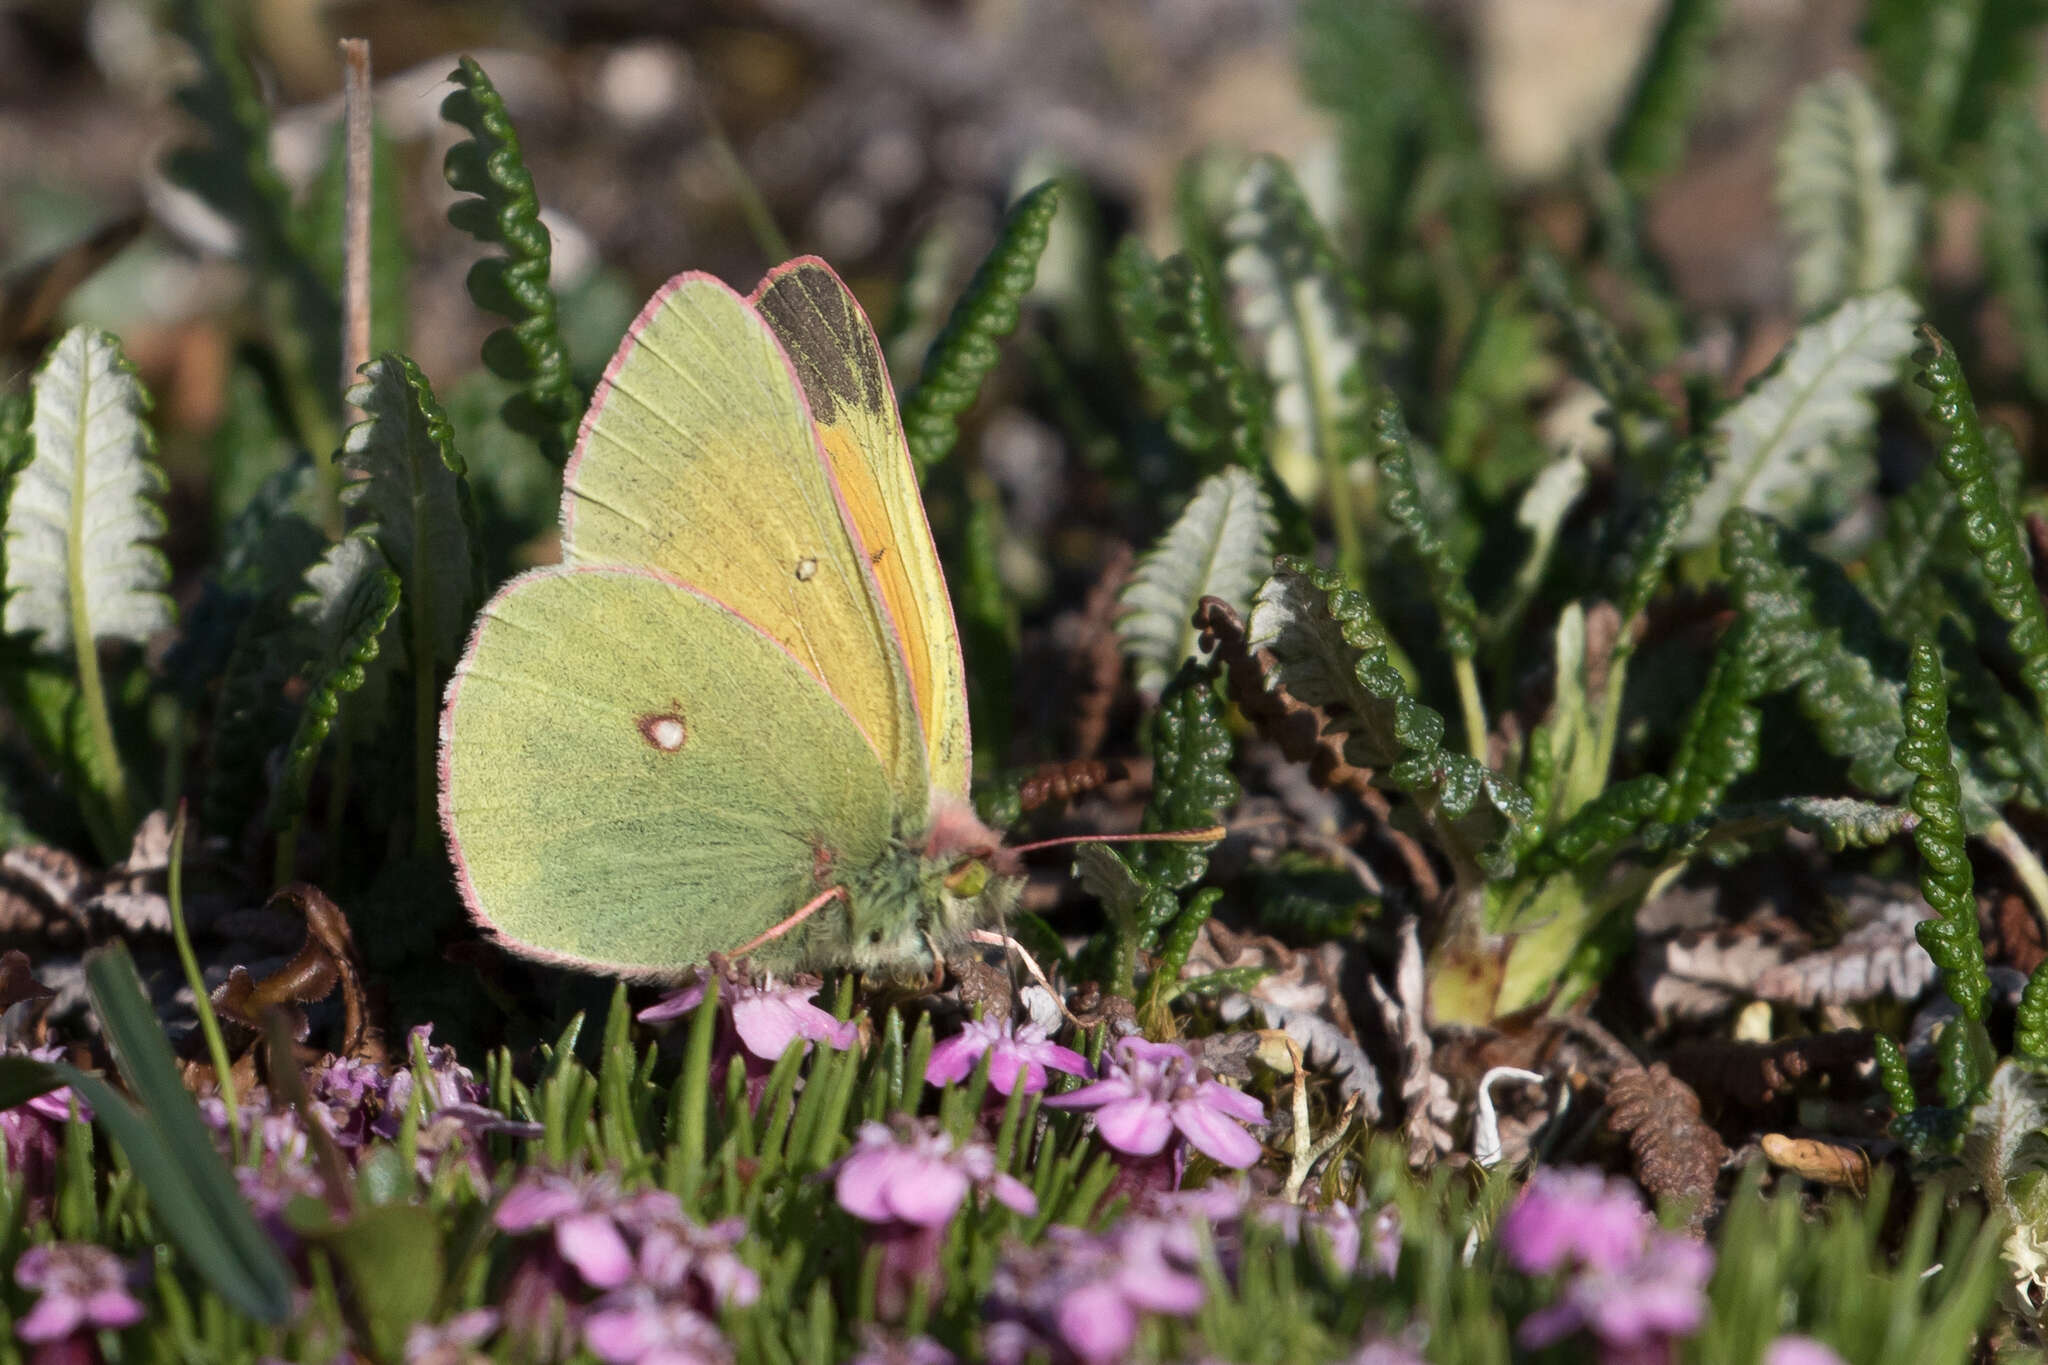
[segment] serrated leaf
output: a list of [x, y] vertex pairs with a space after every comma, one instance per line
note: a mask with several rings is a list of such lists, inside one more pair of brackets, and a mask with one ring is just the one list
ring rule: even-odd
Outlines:
[[1388, 640], [1362, 595], [1343, 587], [1337, 575], [1285, 557], [1259, 593], [1247, 625], [1248, 646], [1269, 651], [1274, 663], [1266, 682], [1324, 713], [1326, 733], [1342, 737], [1346, 762], [1382, 772], [1385, 781], [1414, 797], [1444, 850], [1460, 867], [1461, 878], [1476, 884], [1483, 876], [1504, 876], [1511, 869], [1513, 837], [1534, 812], [1528, 793], [1465, 754], [1443, 748], [1445, 725], [1441, 714], [1413, 698], [1388, 656]]
[[1863, 588], [1877, 613], [1901, 633], [1915, 634], [1933, 630], [1948, 607], [1937, 569], [1968, 554], [1960, 533], [1960, 505], [1950, 484], [1937, 469], [1928, 469], [1903, 493], [1885, 500], [1885, 531], [1868, 550]]
[[1099, 900], [1111, 916], [1127, 914], [1135, 910], [1150, 889], [1115, 848], [1103, 843], [1084, 843], [1076, 846], [1073, 863], [1074, 873], [1083, 891]]
[[400, 581], [370, 537], [356, 532], [337, 543], [306, 574], [307, 591], [292, 604], [293, 615], [311, 652], [299, 675], [308, 689], [294, 733], [286, 752], [285, 772], [274, 793], [271, 821], [274, 828], [285, 829], [302, 812], [315, 763], [343, 699], [364, 684], [366, 667], [379, 656], [379, 637], [401, 601]]
[[2020, 351], [2028, 386], [2037, 400], [2048, 395], [2048, 257], [2048, 144], [2030, 99], [2022, 92], [2001, 101], [1987, 132], [1983, 174], [1985, 208], [1983, 250], [1987, 272], [1996, 288]]
[[1721, 807], [1672, 834], [1670, 843], [1683, 850], [1715, 843], [1746, 839], [1762, 834], [1790, 828], [1816, 837], [1829, 852], [1878, 847], [1915, 828], [1917, 815], [1909, 808], [1838, 797], [1792, 797]]
[[1464, 579], [1464, 566], [1425, 502], [1412, 444], [1398, 401], [1389, 393], [1381, 392], [1372, 407], [1369, 452], [1385, 485], [1384, 509], [1388, 519], [1400, 529], [1404, 543], [1422, 567], [1437, 614], [1446, 650], [1454, 656], [1469, 658], [1477, 649], [1477, 607]]
[[1901, 116], [1908, 139], [1929, 173], [1945, 168], [1954, 149], [1981, 136], [1992, 107], [2003, 94], [2022, 85], [2032, 62], [2031, 32], [2048, 16], [2048, 7], [2039, 0], [1982, 0], [1972, 3], [1932, 3], [1928, 0], [1872, 0], [1866, 24], [1866, 44]]
[[1321, 487], [1333, 498], [1351, 496], [1349, 469], [1364, 408], [1364, 391], [1357, 374], [1366, 357], [1366, 329], [1356, 296], [1285, 164], [1270, 157], [1254, 161], [1237, 183], [1222, 231], [1224, 272], [1233, 289], [1233, 311], [1272, 390], [1272, 464], [1294, 497], [1307, 502]]
[[482, 242], [503, 247], [505, 255], [477, 261], [466, 282], [477, 305], [510, 320], [511, 326], [490, 334], [481, 351], [490, 372], [519, 386], [500, 410], [507, 426], [533, 439], [544, 455], [558, 467], [568, 459], [586, 399], [574, 380], [558, 320], [557, 300], [550, 285], [552, 244], [508, 109], [480, 65], [465, 56], [449, 77], [458, 87], [441, 103], [442, 116], [471, 134], [447, 150], [443, 174], [452, 189], [474, 197], [460, 199], [448, 210], [449, 223]]
[[1960, 775], [1948, 735], [1948, 699], [1945, 675], [1936, 645], [1924, 638], [1913, 645], [1905, 704], [1903, 734], [1896, 761], [1913, 774], [1910, 803], [1919, 820], [1913, 834], [1920, 857], [1922, 894], [1939, 918], [1919, 924], [1916, 936], [1944, 973], [1944, 986], [1967, 1021], [1982, 1021], [1990, 988], [1976, 914], [1973, 874], [1967, 853], [1961, 805]]
[[2008, 1190], [2008, 1183], [2024, 1172], [2048, 1167], [2048, 1072], [2009, 1061], [2000, 1064], [1990, 1077], [1981, 1101], [1969, 1107], [1963, 1142], [1964, 1161], [1978, 1185], [1995, 1204], [2012, 1216], [2021, 1215]]
[[365, 413], [365, 419], [348, 430], [341, 458], [343, 469], [353, 479], [343, 490], [344, 503], [369, 522], [366, 528], [397, 572], [404, 592], [413, 665], [443, 675], [453, 667], [482, 594], [481, 572], [473, 540], [473, 515], [464, 478], [465, 466], [454, 446], [452, 428], [419, 367], [408, 357], [388, 353], [365, 367], [362, 382], [349, 391], [348, 401]]
[[[1886, 795], [1904, 789], [1909, 777], [1893, 756], [1904, 732], [1900, 709], [1903, 687], [1894, 674], [1899, 661], [1883, 659], [1887, 642], [1881, 625], [1870, 620], [1867, 603], [1845, 582], [1832, 564], [1806, 556], [1791, 536], [1752, 514], [1737, 511], [1726, 522], [1723, 554], [1737, 602], [1751, 626], [1763, 666], [1761, 692], [1796, 689], [1800, 708], [1826, 751], [1848, 761], [1850, 779], [1867, 794]], [[1887, 665], [1884, 673], [1873, 663], [1874, 654]]]
[[53, 651], [109, 639], [141, 643], [172, 624], [167, 562], [150, 541], [165, 529], [158, 500], [166, 486], [145, 418], [149, 402], [113, 336], [83, 327], [68, 332], [54, 347], [35, 377], [31, 460], [18, 477], [8, 506], [6, 629], [39, 634], [44, 647]]
[[1205, 479], [1177, 521], [1139, 564], [1134, 579], [1121, 596], [1124, 612], [1117, 625], [1126, 653], [1136, 662], [1138, 687], [1156, 693], [1186, 659], [1202, 657], [1192, 615], [1203, 596], [1219, 597], [1242, 614], [1270, 566], [1275, 524], [1270, 501], [1251, 472], [1231, 466]]
[[[1162, 694], [1150, 722], [1151, 748], [1155, 765], [1154, 789], [1141, 822], [1142, 832], [1157, 833], [1202, 829], [1217, 824], [1240, 793], [1230, 767], [1236, 750], [1209, 670], [1191, 662], [1183, 664]], [[1177, 891], [1193, 885], [1207, 869], [1211, 844], [1158, 843], [1134, 846], [1131, 862], [1154, 886]]]
[[1900, 283], [1912, 264], [1917, 244], [1923, 195], [1917, 186], [1893, 178], [1897, 139], [1888, 115], [1853, 73], [1838, 71], [1804, 88], [1794, 102], [1777, 154], [1776, 205], [1796, 248], [1793, 263], [1794, 299], [1802, 316], [1846, 298]]
[[1812, 509], [1824, 494], [1838, 499], [1853, 490], [1842, 483], [1854, 473], [1841, 453], [1841, 443], [1864, 436], [1876, 418], [1870, 394], [1893, 379], [1897, 364], [1912, 350], [1918, 307], [1909, 296], [1895, 289], [1851, 299], [1800, 330], [1777, 361], [1714, 424], [1719, 451], [1707, 486], [1699, 496], [1680, 546], [1693, 547], [1712, 541], [1725, 515], [1736, 507], [1793, 520]]

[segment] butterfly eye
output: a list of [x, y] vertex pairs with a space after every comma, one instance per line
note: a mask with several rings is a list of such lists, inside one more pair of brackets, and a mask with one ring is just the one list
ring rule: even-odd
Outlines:
[[948, 892], [957, 897], [970, 899], [981, 894], [988, 884], [991, 874], [988, 864], [978, 859], [969, 859], [955, 866], [948, 874], [944, 883]]
[[663, 753], [674, 753], [682, 748], [687, 738], [687, 730], [683, 717], [677, 712], [647, 714], [640, 717], [637, 723], [639, 731], [650, 746]]

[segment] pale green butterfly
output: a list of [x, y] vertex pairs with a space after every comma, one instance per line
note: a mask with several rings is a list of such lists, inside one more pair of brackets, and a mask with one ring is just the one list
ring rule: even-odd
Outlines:
[[486, 605], [448, 690], [441, 731], [441, 813], [464, 901], [503, 943], [533, 957], [631, 976], [669, 977], [717, 952], [747, 954], [756, 967], [921, 970], [1013, 903], [1021, 882], [1014, 855], [970, 808], [967, 704], [958, 637], [880, 350], [860, 305], [825, 263], [805, 257], [778, 267], [747, 299], [701, 272], [676, 276], [644, 308], [605, 372], [564, 475], [561, 564], [516, 577]]

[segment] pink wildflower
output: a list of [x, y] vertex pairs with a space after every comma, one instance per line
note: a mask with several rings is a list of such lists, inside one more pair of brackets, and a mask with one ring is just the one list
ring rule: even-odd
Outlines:
[[1625, 1180], [1607, 1177], [1595, 1169], [1539, 1169], [1498, 1224], [1499, 1242], [1511, 1263], [1526, 1274], [1550, 1274], [1572, 1262], [1597, 1270], [1612, 1270], [1634, 1259], [1642, 1250], [1653, 1223], [1636, 1188]]
[[1762, 1358], [1761, 1365], [1845, 1365], [1843, 1358], [1830, 1347], [1811, 1337], [1790, 1335], [1779, 1337], [1768, 1346]]
[[1602, 1359], [1610, 1365], [1627, 1365], [1669, 1359], [1669, 1342], [1696, 1331], [1706, 1312], [1704, 1288], [1713, 1271], [1714, 1257], [1711, 1249], [1684, 1236], [1659, 1230], [1649, 1238], [1640, 1255], [1625, 1265], [1608, 1269], [1587, 1268], [1573, 1278], [1557, 1303], [1526, 1318], [1517, 1332], [1518, 1343], [1533, 1349], [1550, 1345], [1582, 1328], [1589, 1329], [1602, 1346]]
[[1254, 1165], [1262, 1152], [1259, 1143], [1238, 1124], [1265, 1123], [1265, 1108], [1256, 1098], [1212, 1079], [1202, 1079], [1195, 1058], [1181, 1045], [1126, 1037], [1114, 1045], [1101, 1080], [1045, 1102], [1049, 1108], [1094, 1110], [1098, 1132], [1111, 1147], [1136, 1157], [1160, 1154], [1177, 1130], [1191, 1145], [1224, 1166], [1241, 1169]]
[[958, 1146], [934, 1124], [909, 1125], [900, 1136], [879, 1122], [862, 1126], [854, 1150], [837, 1165], [834, 1191], [842, 1208], [869, 1223], [899, 1222], [926, 1228], [944, 1227], [957, 1211], [972, 1188], [983, 1188], [1006, 1207], [1029, 1217], [1037, 1212], [1037, 1201], [1030, 1189], [1013, 1177], [996, 1170], [993, 1151], [980, 1142]]
[[583, 1345], [608, 1365], [722, 1365], [732, 1359], [732, 1349], [710, 1318], [684, 1305], [663, 1299], [647, 1286], [635, 1285], [602, 1299], [584, 1320], [582, 1332]]
[[1166, 1222], [1134, 1215], [1100, 1236], [1061, 1226], [1052, 1227], [1040, 1247], [1016, 1253], [998, 1269], [990, 1308], [996, 1318], [984, 1340], [987, 1358], [1002, 1365], [1054, 1347], [1088, 1365], [1102, 1365], [1124, 1359], [1135, 1339], [1142, 1313], [1188, 1317], [1200, 1308], [1206, 1291], [1194, 1269], [1199, 1241], [1187, 1221]]
[[110, 1250], [89, 1243], [57, 1243], [31, 1247], [18, 1259], [13, 1276], [21, 1287], [39, 1292], [40, 1296], [33, 1308], [15, 1324], [16, 1336], [34, 1345], [55, 1342], [82, 1332], [123, 1329], [143, 1320], [144, 1308], [128, 1288], [128, 1267]]
[[[811, 1002], [820, 986], [814, 981], [795, 981], [777, 986], [771, 979], [758, 986], [730, 975], [721, 981], [719, 1005], [728, 1015], [739, 1041], [754, 1058], [770, 1062], [778, 1060], [791, 1043], [799, 1039], [822, 1042], [836, 1050], [851, 1048], [859, 1038], [856, 1024], [840, 1020]], [[638, 1013], [641, 1022], [658, 1022], [678, 1018], [693, 1011], [703, 1000], [706, 986], [700, 981]]]
[[500, 1315], [496, 1309], [485, 1307], [462, 1313], [437, 1324], [417, 1324], [409, 1330], [405, 1345], [405, 1365], [485, 1365], [486, 1357], [478, 1348], [484, 1339], [496, 1332], [500, 1324]]
[[1048, 1029], [1030, 1020], [1020, 1025], [1005, 1018], [997, 1020], [970, 1020], [959, 1033], [938, 1044], [931, 1053], [924, 1078], [933, 1085], [956, 1083], [970, 1076], [984, 1052], [990, 1055], [989, 1083], [1000, 1093], [1007, 1096], [1020, 1086], [1028, 1094], [1044, 1090], [1052, 1070], [1085, 1077], [1093, 1074], [1087, 1061], [1081, 1054], [1051, 1041]]
[[613, 1215], [620, 1198], [615, 1179], [607, 1175], [578, 1177], [545, 1171], [529, 1171], [501, 1202], [494, 1217], [500, 1230], [515, 1234], [550, 1228], [556, 1250], [593, 1289], [613, 1289], [625, 1284], [634, 1274], [634, 1257]]

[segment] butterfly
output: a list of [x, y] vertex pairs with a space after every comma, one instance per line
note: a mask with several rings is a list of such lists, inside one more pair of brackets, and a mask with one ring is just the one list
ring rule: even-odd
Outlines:
[[603, 374], [563, 477], [561, 563], [514, 577], [484, 607], [446, 694], [440, 729], [440, 813], [463, 901], [494, 937], [524, 955], [629, 977], [668, 978], [716, 953], [745, 953], [757, 968], [919, 972], [1014, 901], [1022, 878], [967, 799], [972, 754], [959, 638], [881, 351], [858, 301], [823, 261], [802, 257], [776, 268], [745, 298], [707, 273], [679, 274], [648, 301]]

